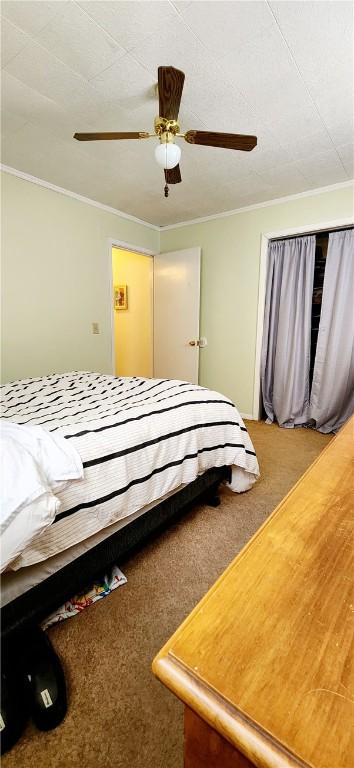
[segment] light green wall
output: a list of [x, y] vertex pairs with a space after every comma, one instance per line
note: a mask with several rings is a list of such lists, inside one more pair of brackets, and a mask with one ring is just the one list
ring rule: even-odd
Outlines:
[[[112, 238], [155, 251], [166, 251], [198, 246], [202, 248], [201, 301], [201, 334], [208, 338], [208, 346], [200, 352], [200, 384], [224, 392], [234, 400], [242, 413], [252, 414], [261, 236], [265, 233], [308, 225], [315, 228], [322, 223], [354, 215], [353, 190], [348, 186], [212, 220], [160, 232], [6, 173], [2, 173], [2, 283], [4, 287], [2, 306], [2, 380], [41, 375], [50, 372], [83, 369], [111, 372], [111, 297], [109, 291], [109, 269], [108, 239]], [[93, 335], [90, 328], [93, 321], [100, 324], [100, 335]]]
[[353, 216], [354, 212], [352, 188], [346, 187], [290, 200], [265, 207], [243, 212], [227, 217], [194, 224], [161, 232], [160, 247], [162, 252], [197, 246], [202, 248], [201, 301], [201, 335], [207, 337], [208, 346], [200, 352], [200, 383], [204, 386], [220, 391], [234, 400], [242, 413], [253, 414], [253, 397], [261, 236], [269, 232], [309, 225], [315, 227], [322, 223]]
[[[159, 250], [159, 232], [150, 228], [6, 173], [1, 173], [2, 207], [2, 283], [3, 287], [2, 308], [2, 381], [8, 381], [17, 378], [42, 375], [47, 373], [81, 369], [112, 373], [111, 340], [111, 296], [109, 292], [109, 274], [111, 263], [107, 241], [112, 238], [155, 251]], [[100, 334], [93, 336], [91, 326], [93, 321], [99, 322]]]

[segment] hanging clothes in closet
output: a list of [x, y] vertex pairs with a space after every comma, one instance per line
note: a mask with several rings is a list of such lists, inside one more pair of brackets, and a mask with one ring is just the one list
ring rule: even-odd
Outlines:
[[324, 278], [328, 245], [328, 235], [326, 232], [324, 235], [316, 236], [315, 263], [312, 302], [311, 331], [310, 371], [309, 375], [310, 383], [310, 389], [312, 384], [314, 366], [317, 344], [322, 304]]

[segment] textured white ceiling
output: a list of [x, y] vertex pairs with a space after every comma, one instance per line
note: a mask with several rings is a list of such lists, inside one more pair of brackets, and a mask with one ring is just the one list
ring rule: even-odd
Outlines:
[[[2, 163], [160, 226], [204, 216], [353, 178], [353, 2], [277, 2], [257, 1], [200, 2], [138, 1], [5, 0], [1, 3], [2, 25]], [[74, 131], [151, 130], [158, 110], [154, 89], [158, 65], [173, 65], [186, 73], [180, 116], [181, 130], [204, 129], [257, 134], [259, 146], [250, 153], [191, 146], [180, 139], [182, 184], [171, 186], [168, 200], [163, 197], [163, 174], [153, 158], [154, 140], [78, 144], [72, 137]]]

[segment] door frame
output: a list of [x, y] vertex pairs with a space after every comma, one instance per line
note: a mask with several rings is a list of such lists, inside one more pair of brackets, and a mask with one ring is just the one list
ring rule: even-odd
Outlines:
[[[116, 365], [115, 344], [114, 321], [115, 318], [113, 302], [113, 280], [112, 257], [112, 251], [113, 247], [133, 252], [152, 257], [152, 258], [160, 252], [148, 249], [141, 246], [137, 246], [131, 243], [119, 240], [116, 238], [109, 238], [107, 247], [108, 251], [108, 257], [107, 261], [108, 265], [108, 295], [111, 309], [110, 310], [110, 330], [111, 358], [112, 374], [115, 375]], [[153, 333], [154, 329], [153, 320], [154, 305], [153, 300], [154, 293], [153, 276], [153, 270], [150, 289], [151, 293], [152, 319], [152, 348], [153, 346]], [[152, 349], [152, 361], [153, 359], [153, 347]]]
[[264, 320], [265, 297], [266, 289], [267, 263], [268, 245], [270, 240], [279, 238], [299, 235], [304, 234], [316, 234], [322, 231], [333, 230], [349, 226], [354, 226], [354, 217], [347, 217], [345, 218], [322, 222], [316, 224], [293, 227], [265, 233], [261, 235], [260, 261], [259, 272], [258, 298], [257, 321], [255, 362], [254, 377], [253, 410], [252, 418], [255, 420], [260, 420], [262, 411], [261, 394], [261, 383], [260, 379], [261, 371], [261, 354]]

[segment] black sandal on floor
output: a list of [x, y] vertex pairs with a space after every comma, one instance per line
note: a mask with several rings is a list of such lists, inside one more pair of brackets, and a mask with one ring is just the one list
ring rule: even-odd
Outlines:
[[27, 697], [27, 693], [23, 678], [18, 668], [18, 659], [15, 654], [10, 654], [3, 652], [1, 663], [1, 694], [0, 727], [1, 754], [3, 754], [12, 748], [19, 739], [22, 734], [29, 717], [29, 710]]
[[58, 726], [64, 718], [67, 710], [67, 703], [65, 677], [60, 661], [51, 644], [45, 632], [39, 628], [35, 627], [26, 632], [23, 638], [22, 659], [22, 668], [27, 685], [30, 714], [37, 729], [45, 731], [50, 730]]

